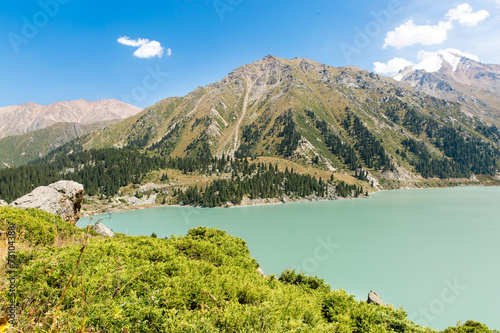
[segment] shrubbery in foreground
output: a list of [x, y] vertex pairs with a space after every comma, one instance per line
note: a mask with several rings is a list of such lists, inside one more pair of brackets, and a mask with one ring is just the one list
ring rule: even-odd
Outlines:
[[[26, 240], [37, 245], [19, 252], [21, 267], [18, 282], [18, 308], [20, 312], [16, 329], [24, 332], [248, 332], [435, 332], [431, 329], [420, 327], [408, 320], [404, 310], [382, 307], [357, 301], [342, 289], [334, 291], [321, 279], [286, 270], [277, 278], [273, 276], [263, 277], [257, 272], [258, 263], [251, 257], [244, 240], [227, 235], [224, 231], [200, 227], [189, 231], [186, 236], [164, 239], [118, 235], [114, 238], [89, 237], [87, 241], [74, 238], [73, 244], [68, 246], [55, 246], [49, 241], [40, 241], [25, 233]], [[29, 215], [35, 220], [33, 228], [47, 228], [54, 222], [37, 218], [38, 212], [7, 208], [0, 212], [0, 219], [13, 219], [16, 224]], [[483, 324], [468, 322], [462, 326], [449, 328], [443, 332], [491, 332]], [[0, 297], [0, 311], [5, 312], [8, 305], [5, 297]], [[2, 296], [7, 294], [7, 283], [2, 283]], [[3, 266], [0, 281], [6, 281]]]

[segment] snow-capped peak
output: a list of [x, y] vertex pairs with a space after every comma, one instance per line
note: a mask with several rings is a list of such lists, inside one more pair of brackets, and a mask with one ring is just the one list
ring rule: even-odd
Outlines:
[[403, 79], [404, 75], [404, 70], [401, 70], [401, 71], [393, 75], [392, 74], [392, 78], [396, 80], [397, 81], [401, 81]]
[[395, 80], [400, 81], [405, 77], [405, 75], [416, 70], [424, 70], [430, 73], [437, 72], [443, 68], [447, 64], [451, 67], [453, 72], [456, 72], [463, 58], [465, 58], [464, 61], [470, 60], [479, 61], [478, 56], [455, 49], [447, 49], [445, 50], [439, 50], [436, 52], [419, 51], [417, 58], [421, 61], [415, 65], [407, 67], [392, 76]]
[[421, 62], [414, 66], [413, 67], [414, 70], [424, 70], [428, 72], [436, 72], [442, 67], [443, 61], [442, 57], [439, 55], [433, 55], [435, 56], [431, 56], [424, 58]]
[[413, 67], [416, 69], [422, 69], [428, 72], [435, 72], [441, 69], [445, 62], [449, 64], [452, 68], [452, 70], [454, 73], [457, 69], [462, 57], [466, 57], [477, 61], [478, 57], [471, 54], [466, 53], [456, 49], [447, 49], [445, 50], [440, 50], [436, 52], [432, 52], [420, 51], [418, 55], [418, 59], [422, 61]]

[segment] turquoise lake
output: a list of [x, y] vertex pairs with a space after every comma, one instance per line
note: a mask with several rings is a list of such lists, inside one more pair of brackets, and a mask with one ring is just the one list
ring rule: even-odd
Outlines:
[[[500, 329], [500, 195], [500, 187], [460, 187], [439, 189], [384, 191], [373, 194], [372, 199], [362, 199], [225, 208], [160, 207], [93, 216], [114, 231], [134, 235], [150, 235], [154, 232], [160, 237], [185, 234], [189, 229], [200, 226], [215, 227], [246, 240], [252, 256], [257, 259], [266, 274], [277, 274], [290, 267], [323, 278], [334, 289], [344, 289], [364, 301], [370, 290], [377, 292], [383, 301], [405, 309], [416, 323], [440, 329], [471, 319], [483, 322], [491, 329]], [[90, 219], [84, 218], [77, 223], [84, 227]]]

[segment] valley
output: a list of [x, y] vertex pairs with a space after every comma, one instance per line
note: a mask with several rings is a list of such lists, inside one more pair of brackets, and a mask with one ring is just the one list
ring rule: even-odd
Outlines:
[[6, 2], [2, 11], [0, 119], [0, 333], [25, 332], [129, 333], [136, 332], [210, 333], [214, 332], [465, 333], [500, 333], [498, 320], [500, 232], [500, 103], [499, 0], [473, 0], [458, 3], [430, 1], [243, 1], [239, 0], [114, 2], [42, 0]]
[[154, 205], [175, 204], [214, 207], [258, 203], [332, 199], [365, 196], [377, 190], [442, 186], [498, 184], [500, 153], [496, 126], [462, 112], [460, 103], [434, 98], [391, 79], [353, 67], [335, 68], [305, 59], [284, 59], [267, 56], [262, 59], [236, 69], [220, 81], [197, 89], [184, 97], [167, 98], [120, 122], [96, 129], [50, 151], [47, 155], [24, 166], [0, 171], [0, 199], [11, 201], [38, 186], [62, 179], [76, 180], [85, 186], [89, 213]]

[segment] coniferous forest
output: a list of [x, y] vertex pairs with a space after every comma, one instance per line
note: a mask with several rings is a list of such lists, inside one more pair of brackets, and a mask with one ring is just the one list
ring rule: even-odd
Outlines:
[[[84, 185], [85, 193], [91, 196], [98, 195], [109, 197], [118, 194], [120, 187], [132, 184], [139, 184], [145, 175], [152, 171], [169, 168], [179, 170], [186, 174], [195, 172], [208, 175], [224, 173], [232, 174], [230, 179], [217, 179], [203, 189], [196, 187], [190, 187], [184, 191], [180, 189], [175, 192], [178, 202], [183, 204], [210, 207], [220, 206], [230, 202], [238, 205], [244, 196], [251, 198], [273, 198], [284, 194], [296, 197], [306, 197], [312, 195], [323, 197], [327, 195], [327, 182], [305, 174], [299, 174], [291, 170], [279, 171], [277, 165], [258, 163], [250, 164], [247, 158], [235, 159], [224, 156], [220, 158], [208, 156], [196, 158], [169, 158], [134, 149], [123, 149], [108, 148], [104, 149], [78, 150], [63, 154], [54, 153], [27, 166], [0, 170], [0, 198], [9, 202], [14, 200], [40, 186], [44, 186], [59, 180], [73, 180]], [[337, 181], [338, 195], [345, 197], [352, 195], [357, 196], [364, 192], [360, 186], [353, 186]]]
[[[227, 156], [213, 157], [207, 136], [202, 137], [186, 147], [186, 157], [169, 157], [173, 142], [179, 140], [179, 128], [175, 127], [170, 134], [151, 146], [146, 147], [147, 141], [136, 139], [124, 148], [83, 149], [77, 142], [70, 142], [51, 152], [46, 156], [21, 167], [0, 169], [0, 199], [10, 202], [40, 186], [49, 184], [62, 179], [73, 180], [84, 185], [86, 195], [110, 197], [119, 193], [120, 188], [132, 184], [139, 184], [150, 173], [155, 170], [174, 169], [191, 174], [224, 176], [202, 187], [177, 188], [174, 194], [178, 202], [183, 204], [213, 207], [224, 205], [228, 203], [239, 204], [245, 196], [251, 199], [280, 197], [284, 195], [299, 198], [313, 195], [320, 197], [328, 196], [328, 185], [332, 184], [330, 195], [357, 196], [366, 191], [357, 186], [339, 182], [327, 181], [288, 170], [278, 170], [277, 166], [248, 162], [248, 156], [255, 158], [252, 148], [267, 135], [276, 135], [275, 153], [286, 159], [298, 159], [295, 153], [302, 138], [293, 110], [289, 109], [275, 119], [274, 124], [263, 138], [264, 128], [269, 124], [270, 118], [262, 122], [261, 127], [254, 124], [243, 127], [241, 143], [234, 159]], [[418, 111], [404, 102], [394, 102], [382, 104], [381, 109], [387, 118], [411, 134], [394, 144], [400, 145], [395, 154], [425, 178], [469, 178], [473, 173], [494, 176], [498, 169], [500, 151], [494, 143], [498, 138], [498, 129], [494, 126], [479, 125], [474, 129], [478, 134], [433, 118]], [[306, 110], [305, 114], [331, 154], [357, 179], [368, 182], [368, 171], [394, 171], [396, 159], [385, 148], [381, 139], [349, 108], [345, 108], [342, 117], [338, 119], [341, 130], [333, 131], [331, 125], [312, 111]], [[318, 166], [321, 159], [316, 156], [311, 160], [313, 165]], [[481, 139], [481, 134], [490, 141]]]
[[[251, 166], [256, 166], [256, 172], [251, 176], [240, 176], [238, 172], [234, 172], [232, 179], [228, 180], [224, 179], [216, 180], [202, 189], [196, 186], [189, 187], [187, 190], [174, 193], [181, 204], [208, 207], [214, 207], [221, 206], [230, 202], [237, 205], [241, 203], [243, 196], [247, 196], [251, 199], [263, 198], [261, 199], [280, 197], [284, 195], [291, 197], [300, 197], [302, 198], [314, 195], [318, 197], [325, 197], [328, 193], [328, 182], [314, 177], [307, 174], [299, 174], [287, 169], [283, 172], [278, 170], [277, 165], [254, 164]], [[342, 181], [332, 182], [329, 182], [334, 186], [336, 195], [344, 197], [353, 196], [358, 196], [364, 192], [362, 186], [349, 185]]]

